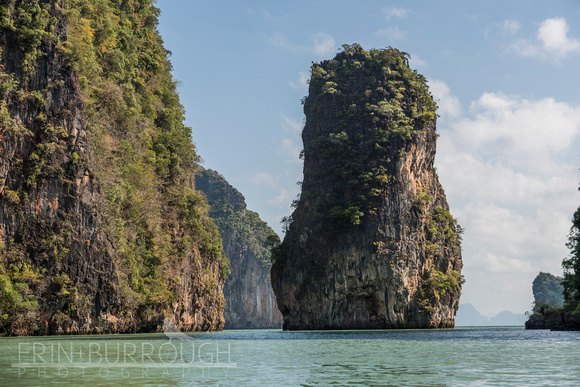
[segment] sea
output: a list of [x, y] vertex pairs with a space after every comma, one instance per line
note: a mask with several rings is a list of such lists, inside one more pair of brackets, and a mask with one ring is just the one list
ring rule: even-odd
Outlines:
[[526, 330], [521, 327], [463, 327], [446, 330], [291, 331], [273, 330], [229, 330], [214, 332], [76, 336], [22, 337], [0, 338], [0, 386], [300, 386], [580, 386], [580, 332], [563, 332], [544, 330]]

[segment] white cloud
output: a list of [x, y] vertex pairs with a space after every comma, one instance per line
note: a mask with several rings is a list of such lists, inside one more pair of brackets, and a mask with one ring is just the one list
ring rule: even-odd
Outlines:
[[439, 80], [433, 79], [428, 79], [429, 87], [431, 91], [438, 106], [438, 113], [443, 119], [456, 117], [460, 115], [462, 110], [461, 105], [457, 97], [452, 95], [449, 87], [443, 82]]
[[292, 198], [292, 193], [286, 188], [281, 185], [278, 180], [280, 176], [275, 176], [271, 174], [264, 172], [256, 172], [249, 178], [253, 183], [259, 185], [265, 185], [269, 187], [269, 191], [272, 191], [276, 193], [274, 197], [268, 198], [266, 202], [269, 206], [276, 207], [287, 207], [290, 205]]
[[[254, 172], [250, 178], [251, 182], [261, 186], [261, 190], [265, 193], [263, 201], [269, 207], [276, 208], [276, 212], [284, 210], [283, 214], [288, 215], [291, 211], [290, 204], [300, 189], [294, 182], [302, 179], [302, 161], [299, 157], [301, 149], [301, 141], [300, 136], [303, 126], [303, 121], [293, 119], [283, 114], [280, 114], [281, 126], [286, 135], [280, 142], [276, 152], [277, 158], [283, 160], [285, 167], [277, 170], [273, 173], [269, 173], [262, 171]], [[269, 220], [275, 228], [281, 217], [268, 219]]]
[[569, 28], [565, 19], [563, 18], [555, 18], [553, 19], [548, 19], [543, 22], [539, 28], [537, 37], [542, 43], [546, 51], [555, 53], [558, 55], [563, 56], [572, 51], [580, 51], [580, 41], [573, 39], [569, 39], [567, 35]]
[[509, 310], [515, 313], [523, 313], [531, 309], [531, 284], [537, 272], [518, 275], [506, 272], [498, 272], [492, 273], [485, 271], [470, 270], [466, 267], [463, 271], [469, 279], [462, 289], [461, 303], [473, 303], [481, 313], [488, 316], [496, 316], [500, 311]]
[[250, 177], [251, 181], [257, 184], [265, 184], [271, 187], [277, 187], [276, 179], [272, 175], [265, 172], [256, 172]]
[[409, 59], [410, 65], [413, 68], [424, 67], [428, 67], [428, 64], [417, 55], [415, 54], [411, 54]]
[[274, 21], [276, 20], [268, 10], [264, 9], [257, 9], [251, 8], [247, 10], [247, 13], [253, 16], [255, 16], [266, 21]]
[[292, 199], [292, 195], [289, 191], [285, 189], [281, 189], [278, 195], [271, 199], [266, 202], [269, 206], [281, 208], [282, 207], [288, 207], [289, 203], [291, 203]]
[[288, 50], [294, 50], [296, 47], [292, 45], [284, 34], [279, 32], [276, 32], [269, 36], [267, 36], [267, 40], [272, 44], [276, 46], [284, 48]]
[[503, 33], [511, 34], [515, 34], [516, 33], [521, 29], [521, 25], [518, 21], [514, 20], [505, 20], [501, 25]]
[[399, 29], [398, 27], [387, 27], [387, 28], [379, 30], [375, 32], [375, 37], [379, 39], [398, 40], [402, 40], [406, 38], [407, 32]]
[[[441, 150], [441, 162], [449, 162], [449, 166], [464, 171], [464, 175], [455, 183], [464, 189], [458, 194], [463, 196], [467, 194], [507, 202], [509, 198], [528, 204], [535, 204], [557, 194], [559, 190], [575, 185], [575, 166], [564, 163], [562, 155], [569, 150], [570, 145], [580, 132], [580, 108], [548, 98], [539, 100], [527, 100], [496, 93], [485, 93], [471, 105], [471, 117], [458, 117], [449, 126], [451, 130], [443, 132], [439, 146]], [[468, 189], [470, 184], [477, 184], [478, 178], [486, 182], [485, 190]]]
[[[557, 101], [551, 98], [533, 100], [496, 93], [485, 93], [473, 103], [467, 113], [453, 115], [440, 126], [436, 166], [453, 213], [465, 229], [463, 251], [466, 281], [463, 302], [471, 302], [489, 313], [497, 313], [503, 310], [524, 311], [532, 301], [531, 282], [540, 270], [561, 274], [560, 261], [568, 254], [565, 244], [570, 225], [570, 217], [580, 201], [576, 189], [580, 178], [577, 167], [570, 159], [580, 138], [580, 107]], [[436, 98], [442, 94], [440, 115], [445, 110], [457, 111], [443, 106], [455, 97], [444, 83], [429, 82]], [[485, 298], [471, 289], [486, 293]]]
[[383, 9], [383, 13], [384, 13], [387, 20], [389, 20], [393, 17], [403, 18], [404, 17], [411, 12], [409, 9], [406, 9], [398, 7], [388, 7]]
[[508, 256], [498, 256], [494, 254], [488, 253], [483, 256], [477, 257], [479, 261], [486, 263], [486, 269], [493, 273], [518, 272], [534, 272], [534, 270], [529, 262], [507, 257]]
[[300, 145], [295, 141], [292, 139], [287, 138], [282, 140], [282, 151], [290, 157], [289, 161], [302, 162], [299, 158], [299, 156], [301, 149]]
[[289, 84], [292, 89], [298, 90], [302, 90], [306, 88], [308, 83], [309, 77], [305, 72], [299, 72], [297, 81], [289, 81]]
[[521, 29], [521, 25], [519, 21], [515, 20], [505, 20], [500, 23], [495, 23], [488, 25], [484, 31], [484, 37], [488, 38], [496, 36], [505, 36], [514, 35]]
[[297, 163], [302, 163], [299, 157], [301, 149], [300, 143], [301, 143], [300, 137], [303, 127], [303, 122], [299, 120], [294, 120], [282, 114], [280, 116], [283, 122], [281, 122], [283, 130], [291, 135], [291, 138], [283, 138], [281, 146], [281, 153], [286, 155], [288, 158], [285, 160], [294, 164]]
[[545, 178], [554, 166], [551, 162], [553, 156], [568, 148], [573, 138], [577, 136], [580, 129], [580, 108], [548, 98], [540, 100], [528, 100], [511, 97], [498, 93], [484, 93], [478, 100], [472, 103], [471, 111], [474, 118], [461, 120], [458, 124], [461, 128], [459, 134], [471, 149], [486, 147], [493, 147], [496, 155], [502, 160], [508, 161], [520, 169], [544, 173]]
[[580, 41], [574, 38], [568, 37], [569, 28], [565, 18], [549, 18], [542, 22], [538, 30], [535, 40], [521, 40], [513, 44], [512, 48], [521, 55], [531, 57], [535, 57], [552, 60], [557, 63], [561, 59], [572, 53], [580, 53]]
[[302, 130], [303, 126], [303, 122], [301, 121], [292, 119], [283, 114], [280, 115], [280, 116], [282, 120], [282, 128], [287, 132], [296, 133], [300, 134]]
[[311, 37], [314, 42], [313, 52], [319, 56], [327, 56], [334, 53], [336, 50], [336, 46], [335, 41], [333, 37], [327, 34], [323, 33], [318, 33]]
[[[265, 172], [255, 172], [250, 179], [254, 184], [268, 186], [267, 190], [272, 196], [268, 199], [266, 199], [266, 204], [271, 207], [290, 209], [290, 206], [294, 197], [299, 190], [300, 189], [292, 184], [288, 185], [287, 179], [290, 178], [283, 173], [275, 176]], [[271, 224], [276, 225], [277, 221]]]
[[334, 39], [331, 35], [324, 33], [318, 33], [311, 36], [312, 44], [311, 46], [296, 45], [290, 42], [286, 36], [282, 33], [278, 32], [266, 37], [267, 40], [274, 45], [293, 52], [304, 53], [311, 53], [317, 56], [322, 57], [328, 56], [334, 53], [337, 48]]

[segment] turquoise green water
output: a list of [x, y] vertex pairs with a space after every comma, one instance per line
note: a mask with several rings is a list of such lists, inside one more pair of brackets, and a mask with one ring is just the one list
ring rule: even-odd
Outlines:
[[449, 330], [337, 331], [284, 332], [277, 330], [230, 331], [181, 335], [170, 338], [163, 334], [6, 338], [0, 338], [0, 384], [9, 386], [78, 385], [177, 385], [233, 385], [292, 385], [313, 386], [317, 385], [476, 386], [503, 385], [539, 386], [543, 385], [580, 386], [580, 332], [527, 331], [519, 328], [453, 329]]

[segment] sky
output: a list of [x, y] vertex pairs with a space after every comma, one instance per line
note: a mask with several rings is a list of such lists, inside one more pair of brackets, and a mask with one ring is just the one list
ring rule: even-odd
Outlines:
[[463, 238], [464, 284], [460, 303], [471, 303], [483, 314], [491, 317], [506, 309], [518, 314], [532, 309], [532, 281], [540, 271], [562, 275], [561, 262], [568, 254], [566, 243], [572, 214], [580, 204], [580, 91], [580, 3], [574, 0], [428, 1], [395, 1], [297, 0], [292, 2], [157, 0], [161, 13], [159, 29], [171, 57], [180, 97], [186, 111], [186, 124], [193, 129], [193, 140], [206, 168], [215, 169], [245, 196], [247, 205], [281, 235], [280, 218], [291, 214], [290, 204], [299, 192], [297, 182], [302, 181], [301, 132], [304, 120], [301, 99], [307, 95], [310, 64], [334, 57], [343, 44], [359, 43], [366, 49], [392, 46], [411, 55], [410, 66], [426, 77], [438, 107], [436, 168], [453, 214], [465, 230]]

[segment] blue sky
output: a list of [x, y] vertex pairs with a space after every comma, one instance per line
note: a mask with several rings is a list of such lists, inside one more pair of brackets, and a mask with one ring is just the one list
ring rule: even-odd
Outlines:
[[306, 94], [310, 63], [332, 58], [343, 44], [359, 43], [366, 49], [391, 46], [411, 54], [411, 67], [426, 76], [439, 107], [437, 169], [452, 211], [465, 230], [463, 249], [465, 283], [461, 303], [471, 303], [484, 314], [494, 315], [505, 309], [520, 313], [530, 309], [532, 300], [531, 283], [540, 270], [561, 274], [561, 260], [567, 255], [566, 240], [572, 214], [580, 203], [578, 188], [580, 180], [580, 73], [580, 3], [571, 0], [539, 1], [512, 0], [492, 1], [301, 1], [294, 2], [157, 0], [161, 13], [159, 28], [171, 57], [182, 103], [187, 111], [187, 124], [193, 128], [193, 138], [206, 167], [217, 170], [244, 195], [249, 206], [281, 234], [280, 219], [291, 213], [290, 204], [299, 191], [296, 182], [302, 180], [302, 164], [298, 157], [302, 146], [300, 135], [304, 117], [300, 101]]

